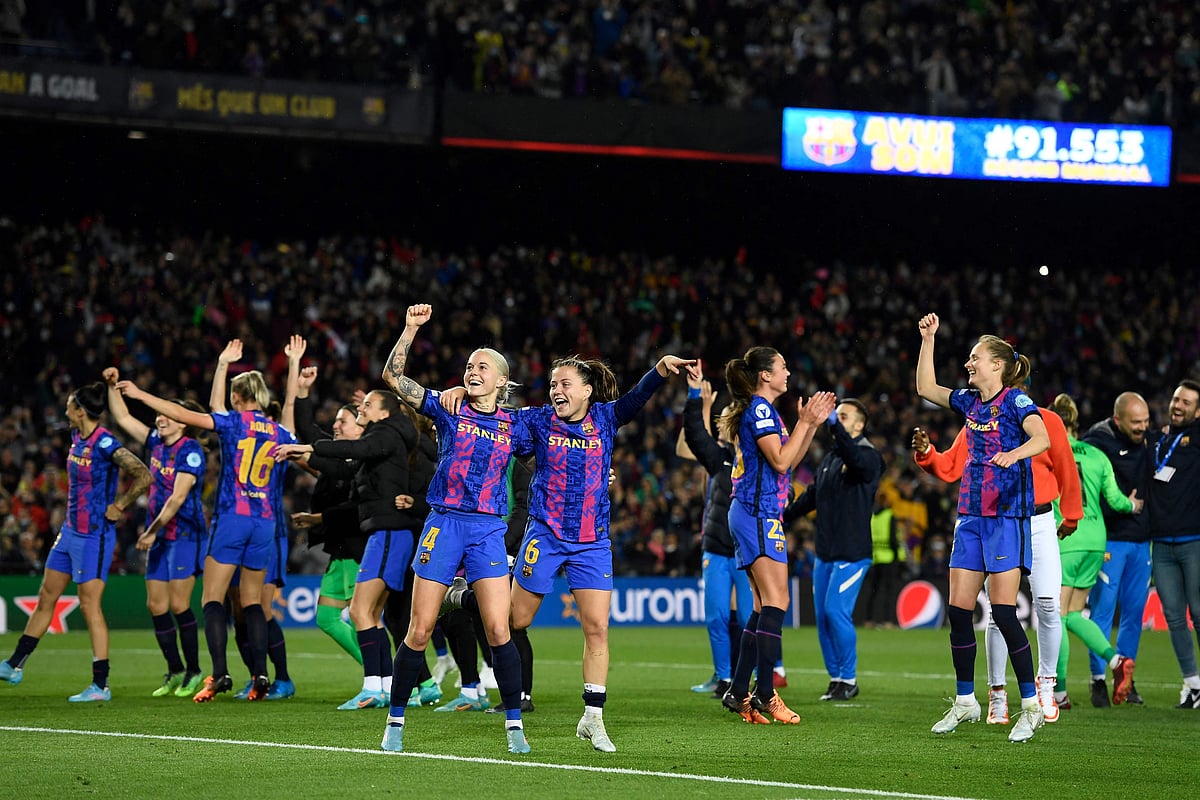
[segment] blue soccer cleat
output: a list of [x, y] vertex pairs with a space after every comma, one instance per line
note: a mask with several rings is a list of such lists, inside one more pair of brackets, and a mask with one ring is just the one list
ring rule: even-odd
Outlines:
[[354, 697], [342, 704], [338, 706], [338, 710], [356, 710], [387, 707], [389, 704], [387, 699], [382, 691], [375, 692], [363, 689]]
[[102, 688], [93, 683], [79, 693], [68, 697], [69, 702], [77, 703], [107, 701], [111, 701], [111, 691], [108, 687]]
[[18, 667], [12, 667], [7, 660], [0, 661], [0, 679], [14, 685], [21, 683], [23, 679], [23, 669]]
[[486, 711], [491, 705], [486, 695], [479, 698], [469, 698], [461, 694], [460, 695], [435, 709], [435, 712]]
[[400, 724], [389, 722], [385, 728], [385, 733], [381, 743], [381, 749], [392, 752], [403, 752], [403, 737], [404, 725]]
[[269, 701], [287, 699], [295, 696], [296, 692], [295, 686], [293, 682], [289, 680], [280, 681], [276, 680], [270, 684], [267, 694], [265, 699]]
[[506, 732], [507, 738], [508, 752], [516, 754], [525, 754], [531, 752], [531, 748], [525, 737], [523, 728], [509, 728]]
[[243, 700], [247, 698], [254, 685], [254, 679], [249, 679], [244, 686], [233, 695], [233, 699]]

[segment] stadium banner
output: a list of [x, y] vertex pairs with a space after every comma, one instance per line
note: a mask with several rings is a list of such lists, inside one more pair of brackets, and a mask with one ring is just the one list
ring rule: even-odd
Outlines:
[[1143, 186], [1166, 186], [1170, 183], [1172, 133], [1169, 127], [922, 116], [822, 109], [788, 108], [783, 111], [782, 167], [791, 170], [1008, 181]]
[[369, 85], [322, 83], [110, 67], [47, 60], [0, 58], [0, 108], [51, 116], [92, 116], [99, 122], [136, 124], [140, 121], [186, 127], [216, 127], [260, 133], [317, 132], [342, 135], [370, 135], [416, 143], [429, 143], [433, 136], [434, 104], [432, 92]]
[[[696, 578], [617, 577], [615, 581], [609, 620], [612, 626], [647, 625], [693, 626], [704, 624], [703, 580]], [[113, 629], [151, 629], [150, 615], [146, 607], [145, 580], [139, 575], [112, 575], [108, 580], [102, 603], [108, 624]], [[945, 622], [946, 589], [918, 579], [902, 587], [897, 604], [897, 620], [903, 629], [939, 627]], [[277, 594], [271, 608], [275, 617], [284, 627], [315, 627], [321, 575], [287, 575], [285, 588]], [[5, 576], [0, 576], [0, 634], [20, 632], [35, 609], [42, 576]], [[534, 627], [579, 626], [578, 611], [564, 578], [558, 577], [534, 619]], [[87, 630], [73, 583], [58, 601], [48, 633]], [[791, 601], [787, 618], [792, 627], [814, 626], [811, 580], [791, 578]], [[1152, 587], [1143, 616], [1143, 629], [1163, 632], [1168, 629], [1156, 589]], [[1018, 615], [1025, 627], [1035, 627], [1036, 622], [1029, 590], [1023, 583], [1018, 599]], [[975, 616], [976, 628], [982, 629], [986, 624], [987, 597], [981, 592]], [[201, 617], [199, 580], [192, 596], [193, 611]]]

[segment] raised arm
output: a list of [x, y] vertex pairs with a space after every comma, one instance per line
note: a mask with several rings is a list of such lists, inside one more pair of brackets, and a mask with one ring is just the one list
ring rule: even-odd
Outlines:
[[795, 429], [785, 444], [780, 435], [772, 433], [759, 438], [756, 443], [764, 458], [776, 472], [784, 473], [793, 469], [802, 461], [808, 450], [817, 427], [825, 420], [836, 405], [836, 399], [832, 392], [816, 392], [806, 405], [802, 397], [796, 403], [799, 416]]
[[431, 318], [432, 310], [429, 304], [414, 304], [407, 309], [405, 328], [388, 357], [382, 375], [384, 382], [400, 397], [412, 407], [419, 409], [425, 394], [425, 388], [404, 375], [408, 355], [418, 329]]
[[132, 415], [129, 411], [120, 392], [117, 387], [119, 380], [119, 372], [116, 367], [105, 368], [102, 374], [107, 387], [107, 391], [109, 411], [114, 422], [130, 437], [140, 443], [144, 443], [150, 432], [150, 428]]
[[138, 400], [156, 412], [181, 423], [206, 430], [215, 430], [215, 424], [210, 414], [195, 412], [176, 403], [163, 399], [144, 391], [128, 380], [118, 381], [116, 387], [125, 398]]
[[214, 370], [209, 406], [214, 413], [227, 411], [226, 400], [226, 383], [229, 364], [241, 359], [244, 345], [240, 339], [232, 339], [226, 346], [218, 358], [217, 364]]
[[301, 361], [307, 345], [306, 340], [301, 336], [293, 334], [283, 350], [288, 360], [288, 371], [284, 402], [281, 411], [280, 424], [290, 431], [295, 431], [295, 403], [299, 390], [299, 376], [301, 368]]
[[950, 389], [937, 383], [934, 362], [934, 339], [940, 324], [936, 314], [927, 314], [918, 322], [922, 340], [918, 358], [916, 373], [916, 390], [921, 397], [945, 408], [949, 408]]
[[117, 522], [123, 513], [135, 502], [138, 497], [146, 492], [151, 482], [151, 474], [145, 465], [126, 448], [121, 447], [112, 453], [112, 459], [124, 476], [131, 479], [130, 487], [123, 493], [117, 496], [112, 503], [106, 508], [105, 517], [110, 522]]
[[137, 550], [149, 550], [160, 532], [175, 516], [186, 500], [189, 493], [196, 483], [196, 476], [189, 473], [177, 472], [172, 493], [156, 517], [139, 537], [136, 543]]

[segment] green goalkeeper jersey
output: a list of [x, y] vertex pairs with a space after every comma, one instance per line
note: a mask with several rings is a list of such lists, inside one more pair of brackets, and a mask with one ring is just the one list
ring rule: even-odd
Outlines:
[[[1059, 541], [1060, 552], [1083, 551], [1104, 551], [1106, 547], [1106, 530], [1100, 500], [1102, 496], [1112, 509], [1124, 513], [1132, 513], [1133, 502], [1122, 493], [1117, 483], [1112, 465], [1107, 456], [1100, 449], [1068, 436], [1080, 478], [1083, 507], [1083, 516], [1073, 534]], [[1057, 500], [1055, 501], [1056, 518], [1061, 521]]]

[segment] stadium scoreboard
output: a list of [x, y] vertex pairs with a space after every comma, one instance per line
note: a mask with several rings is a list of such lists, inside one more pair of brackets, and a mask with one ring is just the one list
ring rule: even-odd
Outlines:
[[1170, 184], [1171, 129], [1163, 126], [1101, 125], [1020, 120], [935, 117], [821, 109], [787, 108], [783, 114], [782, 167], [793, 170], [989, 180], [1145, 186], [1166, 186]]

